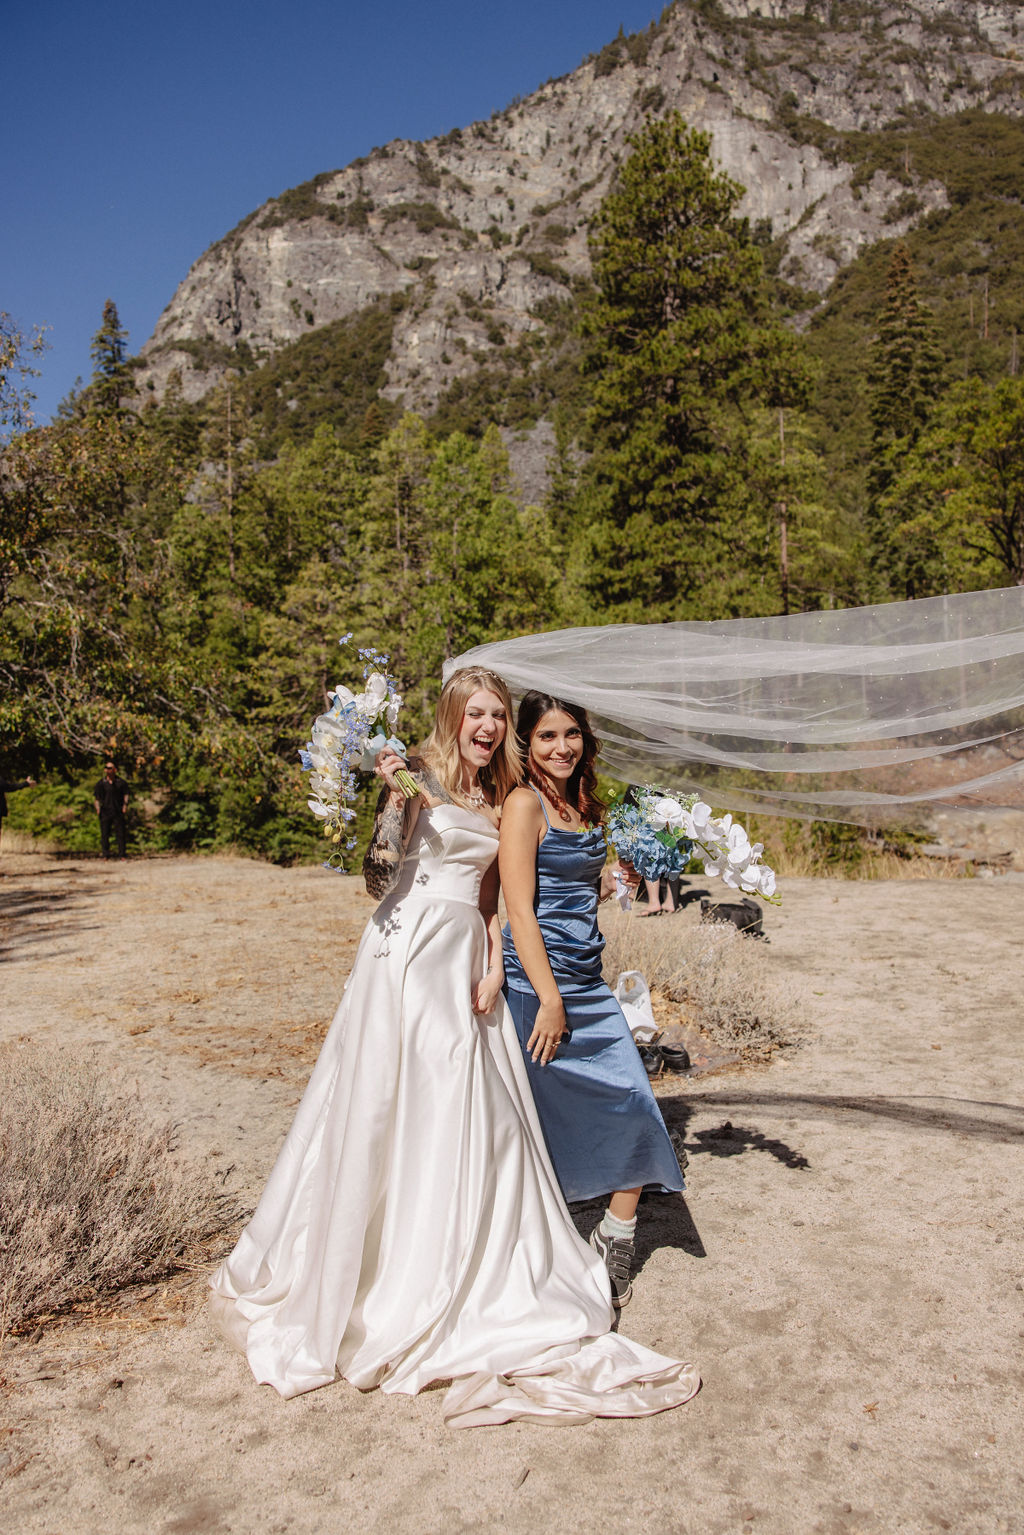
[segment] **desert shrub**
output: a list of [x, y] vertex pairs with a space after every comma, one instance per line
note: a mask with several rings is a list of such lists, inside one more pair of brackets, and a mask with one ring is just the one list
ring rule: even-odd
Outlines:
[[621, 39], [615, 39], [604, 47], [600, 52], [593, 56], [594, 72], [595, 78], [601, 78], [612, 73], [625, 62], [621, 46]]
[[215, 1187], [208, 1170], [178, 1153], [174, 1124], [153, 1120], [129, 1083], [97, 1059], [90, 1062], [54, 1046], [7, 1047], [0, 1052], [0, 1336], [34, 1318], [61, 1312], [78, 1302], [95, 1299], [188, 1266], [203, 1244], [239, 1218], [235, 1197]]
[[537, 275], [547, 277], [563, 285], [568, 286], [571, 278], [565, 268], [560, 265], [545, 253], [535, 251], [527, 253], [527, 260], [530, 267]]
[[403, 201], [387, 206], [383, 211], [385, 226], [401, 221], [408, 221], [413, 223], [419, 233], [426, 234], [436, 229], [460, 229], [457, 221], [444, 213], [437, 205], [429, 201]]
[[794, 1043], [802, 1034], [802, 1007], [790, 982], [772, 972], [769, 953], [763, 943], [741, 934], [733, 925], [719, 922], [690, 924], [682, 917], [669, 921], [640, 921], [617, 910], [602, 911], [602, 925], [606, 938], [603, 973], [613, 987], [620, 971], [641, 970], [649, 986], [686, 1007], [696, 1024], [716, 1042], [762, 1054], [787, 1043]]
[[345, 212], [337, 207], [323, 202], [319, 196], [320, 189], [339, 172], [329, 171], [320, 173], [310, 180], [287, 190], [273, 200], [260, 225], [264, 229], [278, 227], [288, 222], [303, 222], [315, 217], [320, 217], [341, 223], [345, 222]]

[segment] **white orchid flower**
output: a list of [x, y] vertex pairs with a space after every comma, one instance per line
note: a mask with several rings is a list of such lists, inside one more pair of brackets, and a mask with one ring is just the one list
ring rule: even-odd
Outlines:
[[341, 721], [329, 714], [325, 714], [318, 717], [314, 724], [312, 738], [315, 745], [322, 749], [329, 748], [333, 745], [335, 750], [344, 743], [349, 730]]
[[714, 821], [711, 807], [699, 799], [693, 806], [689, 813], [695, 836], [700, 840], [704, 840]]
[[724, 855], [717, 848], [714, 852], [703, 846], [697, 846], [696, 851], [703, 864], [705, 873], [710, 877], [722, 874], [723, 870], [726, 866]]
[[[352, 823], [356, 813], [351, 804], [357, 792], [357, 773], [361, 765], [368, 772], [373, 766], [377, 748], [386, 741], [381, 733], [385, 719], [392, 738], [385, 743], [405, 752], [395, 735], [402, 698], [394, 690], [394, 680], [387, 671], [388, 656], [371, 648], [360, 649], [358, 658], [380, 669], [368, 671], [361, 694], [338, 682], [329, 696], [328, 709], [314, 721], [310, 741], [300, 753], [303, 768], [309, 775], [309, 810], [333, 832], [336, 823]], [[326, 867], [342, 867], [342, 853], [336, 851], [327, 861]], [[409, 798], [418, 792], [410, 777], [403, 789]], [[344, 647], [353, 638], [349, 633], [339, 643]], [[333, 842], [340, 843], [341, 835], [336, 835]], [[346, 850], [355, 845], [349, 841]]]
[[682, 823], [684, 812], [683, 805], [676, 799], [669, 796], [662, 796], [657, 798], [652, 802], [649, 813], [650, 823], [655, 829], [666, 829], [675, 832]]
[[726, 839], [728, 864], [734, 869], [744, 868], [751, 860], [751, 846], [745, 829], [737, 823], [731, 826]]
[[374, 718], [380, 711], [388, 697], [388, 686], [386, 677], [380, 673], [376, 672], [371, 674], [367, 680], [364, 694], [359, 703], [359, 712]]
[[671, 828], [674, 834], [680, 837], [685, 837], [691, 841], [695, 841], [698, 836], [691, 812], [683, 806], [677, 824]]

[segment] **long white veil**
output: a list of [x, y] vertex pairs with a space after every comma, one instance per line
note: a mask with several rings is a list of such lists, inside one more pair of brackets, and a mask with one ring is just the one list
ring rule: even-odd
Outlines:
[[480, 645], [446, 664], [445, 673], [473, 664], [498, 672], [517, 695], [533, 689], [583, 705], [603, 743], [601, 761], [615, 776], [630, 781], [656, 781], [678, 789], [699, 788], [721, 806], [777, 814], [877, 824], [921, 802], [1024, 804], [1024, 587], [1015, 587], [873, 606], [772, 618], [575, 628]]

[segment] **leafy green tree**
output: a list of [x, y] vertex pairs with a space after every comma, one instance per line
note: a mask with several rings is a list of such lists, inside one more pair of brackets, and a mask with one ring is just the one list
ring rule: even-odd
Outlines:
[[336, 427], [321, 422], [309, 441], [284, 444], [274, 464], [258, 470], [253, 487], [264, 503], [268, 559], [274, 578], [279, 580], [315, 555], [329, 552], [331, 559], [342, 560], [356, 552], [361, 535], [361, 520], [357, 511], [366, 493], [366, 472], [360, 461], [344, 447]]
[[554, 570], [550, 560], [550, 541], [542, 514], [521, 514], [513, 497], [508, 455], [498, 428], [491, 425], [478, 443], [456, 432], [440, 444], [430, 470], [424, 499], [431, 537], [423, 568], [424, 657], [436, 677], [442, 662], [471, 646], [517, 630], [545, 627], [553, 608]]
[[162, 549], [136, 527], [136, 517], [161, 469], [145, 438], [116, 416], [96, 416], [70, 427], [62, 424], [21, 436], [5, 452], [0, 479], [0, 690], [7, 700], [0, 721], [0, 739], [33, 743], [44, 755], [70, 756], [117, 750], [142, 763], [168, 751], [167, 732], [189, 711], [187, 664], [166, 645], [161, 631], [158, 595], [164, 570]]
[[92, 409], [100, 413], [117, 413], [122, 407], [122, 400], [132, 392], [131, 372], [127, 365], [126, 345], [128, 333], [121, 325], [116, 305], [109, 297], [105, 303], [100, 327], [94, 336], [90, 350], [94, 366], [89, 402]]
[[144, 417], [147, 426], [155, 441], [161, 444], [172, 461], [180, 465], [194, 465], [198, 459], [201, 443], [203, 409], [185, 400], [181, 369], [175, 367], [169, 374], [161, 403], [147, 406]]
[[43, 329], [36, 328], [31, 337], [27, 337], [8, 313], [0, 310], [0, 440], [31, 427], [33, 420], [31, 407], [35, 397], [28, 381], [38, 376], [38, 370], [29, 359], [41, 357], [46, 347]]
[[[251, 404], [233, 376], [209, 395], [198, 452], [202, 463], [195, 466], [186, 495], [181, 496], [167, 524], [166, 537], [178, 599], [167, 620], [192, 646], [201, 645], [208, 658], [224, 668], [244, 670], [258, 643], [257, 605], [275, 585], [273, 534], [269, 531], [266, 505], [256, 486], [260, 466]], [[235, 700], [242, 706], [245, 689]]]
[[879, 506], [880, 520], [887, 532], [883, 553], [893, 588], [900, 596], [915, 597], [1008, 584], [1024, 584], [1024, 381], [1013, 377], [990, 387], [975, 379], [956, 384], [939, 402], [928, 424], [905, 455]]
[[[738, 566], [750, 558], [755, 585], [765, 558], [763, 536], [749, 537], [752, 507], [747, 489], [744, 412], [757, 405], [801, 404], [808, 386], [796, 343], [768, 320], [761, 255], [735, 210], [743, 189], [713, 168], [710, 135], [689, 128], [675, 111], [629, 139], [632, 151], [590, 229], [596, 295], [583, 317], [588, 346], [584, 366], [591, 381], [589, 424], [593, 453], [580, 495], [589, 525], [574, 556], [583, 607], [657, 619], [705, 613], [716, 591], [725, 611], [736, 611], [737, 597], [726, 595]], [[750, 595], [756, 609], [764, 598]]]
[[[751, 526], [759, 530], [777, 557], [777, 567], [764, 570], [764, 587], [773, 611], [788, 613], [823, 607], [852, 606], [860, 601], [863, 550], [857, 527], [832, 501], [810, 418], [805, 412], [761, 408], [750, 414], [745, 460], [752, 501], [760, 513]], [[736, 571], [737, 582], [743, 582], [744, 570]]]
[[554, 437], [553, 449], [547, 462], [548, 489], [544, 503], [554, 530], [563, 541], [569, 537], [573, 517], [577, 508], [580, 476], [580, 455], [568, 414], [561, 406], [556, 406], [552, 414]]

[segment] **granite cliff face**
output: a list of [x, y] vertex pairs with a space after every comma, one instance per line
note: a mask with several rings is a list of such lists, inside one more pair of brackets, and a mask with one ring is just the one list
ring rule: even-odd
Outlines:
[[[866, 243], [901, 233], [948, 198], [939, 181], [902, 185], [884, 174], [856, 176], [856, 136], [928, 112], [950, 114], [974, 107], [1020, 115], [1024, 66], [1024, 14], [1018, 5], [944, 0], [817, 4], [796, 0], [689, 0], [675, 4], [650, 31], [614, 41], [570, 75], [550, 82], [491, 118], [422, 144], [396, 140], [342, 170], [322, 174], [259, 208], [195, 262], [146, 344], [138, 380], [144, 395], [160, 397], [172, 370], [180, 369], [186, 398], [197, 399], [222, 378], [238, 347], [248, 363], [379, 298], [402, 291], [409, 299], [396, 318], [385, 393], [413, 409], [429, 410], [453, 379], [470, 374], [496, 349], [544, 326], [538, 307], [589, 268], [586, 229], [624, 151], [624, 139], [650, 115], [677, 107], [690, 124], [711, 132], [715, 161], [746, 188], [742, 211], [785, 244], [781, 275], [820, 294]], [[838, 154], [826, 130], [852, 135]]]

